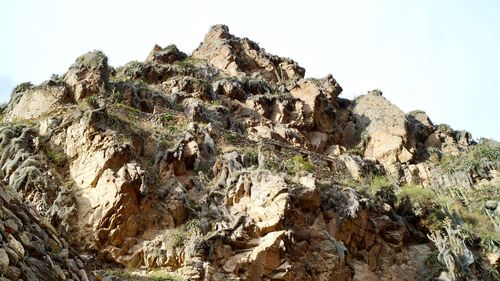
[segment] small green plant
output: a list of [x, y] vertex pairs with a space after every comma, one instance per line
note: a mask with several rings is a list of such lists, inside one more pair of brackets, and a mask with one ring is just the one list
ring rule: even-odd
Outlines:
[[229, 143], [234, 143], [239, 141], [241, 140], [241, 136], [237, 134], [233, 133], [231, 134], [230, 134], [225, 137], [226, 141], [231, 142]]
[[165, 131], [166, 135], [170, 136], [174, 136], [180, 133], [181, 131], [181, 130], [178, 126], [174, 125], [169, 125], [167, 126]]
[[148, 275], [152, 280], [157, 281], [183, 281], [183, 278], [173, 273], [161, 270], [157, 270], [150, 272]]
[[411, 202], [413, 211], [416, 215], [421, 216], [437, 206], [437, 196], [431, 188], [425, 187], [412, 184], [407, 184], [400, 189], [396, 194], [397, 198], [401, 202], [406, 199], [407, 199]]
[[194, 234], [198, 234], [201, 233], [201, 220], [197, 218], [193, 218], [195, 219], [188, 220], [186, 223], [186, 229], [190, 232]]
[[162, 121], [166, 123], [174, 120], [175, 118], [173, 114], [167, 113], [166, 114], [162, 114], [160, 118], [161, 118]]
[[244, 159], [248, 159], [251, 162], [258, 162], [259, 154], [259, 152], [257, 148], [253, 147], [242, 147], [244, 148], [240, 149], [240, 153]]
[[171, 245], [176, 248], [184, 246], [184, 245], [186, 241], [186, 233], [181, 231], [178, 229], [172, 229], [170, 233]]
[[339, 182], [342, 185], [347, 186], [352, 188], [356, 188], [356, 187], [360, 186], [360, 182], [352, 178], [347, 178], [349, 179], [345, 179]]
[[138, 121], [139, 118], [142, 112], [139, 110], [135, 108], [125, 104], [121, 103], [117, 103], [116, 106], [116, 107], [122, 110], [126, 115], [129, 120]]
[[304, 171], [307, 172], [313, 172], [315, 167], [312, 163], [301, 154], [296, 154], [287, 162], [288, 172], [292, 174], [293, 174]]
[[92, 95], [90, 96], [86, 96], [84, 100], [87, 105], [93, 108], [94, 108], [98, 107], [97, 98], [97, 96], [96, 95]]
[[45, 150], [45, 153], [51, 162], [60, 167], [64, 166], [66, 162], [66, 155], [62, 152], [57, 151], [52, 149], [49, 147], [45, 147], [44, 152]]
[[353, 147], [346, 150], [346, 152], [347, 154], [352, 155], [363, 156], [363, 154], [362, 150], [358, 147]]
[[214, 107], [222, 106], [223, 104], [221, 100], [216, 100], [212, 101], [212, 102], [211, 106]]
[[367, 191], [370, 195], [374, 195], [376, 194], [383, 189], [392, 187], [392, 184], [388, 178], [384, 176], [374, 176], [371, 181], [370, 185], [368, 186]]

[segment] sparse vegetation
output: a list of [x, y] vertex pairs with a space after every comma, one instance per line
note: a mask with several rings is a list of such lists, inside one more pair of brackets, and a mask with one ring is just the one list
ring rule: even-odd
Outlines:
[[357, 147], [354, 147], [350, 148], [346, 150], [346, 154], [353, 155], [361, 156], [361, 157], [363, 156], [363, 152], [362, 152], [361, 148]]
[[[108, 270], [104, 273], [104, 276], [113, 277], [109, 280], [139, 281], [183, 281], [184, 279], [180, 276], [174, 273], [159, 269], [147, 272], [143, 271], [134, 271], [130, 269], [114, 269]], [[114, 279], [118, 277], [120, 279]]]
[[176, 125], [171, 124], [173, 125], [167, 125], [160, 135], [158, 139], [160, 147], [169, 148], [173, 146], [178, 135], [182, 132], [181, 128]]
[[20, 84], [19, 84], [13, 89], [12, 93], [18, 93], [26, 91], [29, 89], [34, 87], [34, 85], [30, 82], [24, 82]]
[[480, 177], [488, 177], [488, 171], [495, 167], [500, 167], [500, 144], [491, 140], [481, 139], [479, 143], [466, 152], [456, 156], [448, 154], [444, 155], [440, 160], [439, 165], [445, 170], [450, 173], [461, 171], [477, 173]]
[[188, 220], [186, 223], [186, 227], [187, 231], [188, 231], [195, 235], [199, 234], [202, 232], [201, 229], [201, 222], [199, 218], [195, 218]]
[[347, 178], [349, 179], [345, 179], [340, 182], [338, 182], [342, 185], [347, 186], [353, 188], [357, 189], [356, 188], [361, 185], [358, 181], [352, 178]]
[[186, 239], [187, 233], [182, 231], [178, 229], [172, 229], [170, 232], [171, 245], [176, 248], [184, 246]]
[[84, 100], [87, 105], [93, 108], [94, 108], [98, 107], [97, 100], [97, 96], [95, 95], [89, 95], [91, 96], [87, 96]]
[[48, 146], [44, 146], [44, 151], [47, 156], [51, 162], [60, 167], [64, 166], [66, 162], [66, 155], [61, 151], [57, 151], [53, 149]]
[[162, 122], [168, 123], [169, 122], [174, 120], [175, 118], [176, 117], [172, 114], [168, 113], [164, 114], [162, 114], [160, 118], [161, 118]]
[[291, 159], [287, 161], [287, 165], [288, 171], [291, 174], [299, 173], [300, 172], [313, 172], [314, 170], [314, 165], [307, 159], [301, 154], [295, 154]]
[[[446, 124], [435, 127], [422, 111], [412, 119], [376, 95], [351, 101], [337, 96], [340, 88], [332, 77], [300, 80], [303, 74], [295, 62], [271, 56], [269, 65], [262, 65], [259, 50], [247, 39], [239, 46], [237, 38], [227, 37], [224, 31], [214, 37], [223, 38], [231, 54], [220, 59], [232, 59], [226, 70], [213, 60], [214, 65], [185, 56], [171, 57], [170, 52], [179, 52], [173, 45], [158, 52], [156, 59], [130, 63], [116, 70], [107, 66], [106, 58], [99, 51], [81, 56], [63, 77], [53, 76], [49, 82], [35, 87], [30, 83], [19, 84], [14, 90], [11, 101], [0, 109], [11, 125], [40, 122], [34, 126], [0, 127], [3, 183], [10, 186], [1, 195], [0, 209], [5, 215], [5, 231], [21, 243], [28, 259], [12, 260], [10, 252], [2, 253], [8, 264], [27, 274], [25, 266], [53, 268], [58, 265], [67, 278], [75, 278], [88, 268], [77, 259], [77, 268], [58, 255], [80, 256], [73, 240], [57, 242], [57, 233], [82, 241], [82, 247], [95, 249], [96, 258], [126, 264], [129, 270], [115, 269], [96, 279], [178, 281], [180, 277], [164, 270], [144, 271], [162, 267], [184, 273], [189, 280], [205, 270], [205, 278], [243, 278], [251, 275], [273, 277], [260, 269], [276, 268], [275, 260], [265, 260], [267, 254], [280, 251], [280, 265], [284, 258], [292, 262], [287, 270], [300, 273], [299, 279], [314, 279], [323, 266], [310, 260], [340, 259], [342, 277], [350, 279], [349, 263], [365, 262], [362, 254], [377, 248], [381, 250], [370, 264], [380, 265], [381, 261], [397, 261], [397, 269], [387, 262], [388, 268], [412, 271], [421, 262], [400, 256], [435, 244], [425, 262], [435, 276], [448, 272], [451, 280], [499, 280], [498, 273], [483, 260], [492, 252], [500, 254], [500, 188], [496, 186], [500, 159], [500, 144], [483, 139], [476, 146], [465, 131], [454, 131]], [[326, 244], [333, 252], [306, 248], [297, 258], [289, 241], [300, 242], [308, 237], [316, 240], [312, 248]], [[47, 232], [57, 243], [45, 248], [49, 261], [38, 254], [36, 241], [45, 241]], [[383, 267], [370, 268], [378, 277], [388, 275]], [[202, 57], [205, 52], [202, 45], [194, 55]], [[368, 233], [371, 237], [367, 243], [358, 240]], [[85, 239], [87, 229], [96, 235]], [[385, 251], [392, 243], [397, 251]], [[355, 245], [358, 253], [346, 253]], [[10, 212], [20, 213], [19, 219], [12, 217]], [[245, 261], [245, 255], [258, 255]], [[37, 110], [46, 105], [50, 111]], [[284, 138], [273, 137], [276, 132]]]
[[225, 140], [231, 143], [235, 143], [241, 140], [241, 136], [237, 134], [233, 133], [232, 134], [226, 135], [225, 139], [227, 139]]
[[374, 176], [371, 181], [370, 185], [368, 186], [367, 191], [370, 195], [374, 195], [381, 191], [383, 189], [392, 187], [392, 184], [388, 178], [384, 176]]
[[165, 271], [160, 270], [156, 270], [151, 272], [147, 275], [154, 281], [183, 281], [183, 278], [173, 273]]

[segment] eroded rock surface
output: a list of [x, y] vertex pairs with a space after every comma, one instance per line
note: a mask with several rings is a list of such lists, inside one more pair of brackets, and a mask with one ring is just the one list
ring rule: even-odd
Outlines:
[[292, 60], [268, 54], [255, 43], [247, 38], [239, 38], [229, 33], [229, 28], [224, 25], [217, 25], [212, 27], [202, 43], [193, 53], [193, 58], [204, 59], [209, 63], [231, 75], [238, 76], [244, 75], [244, 73], [255, 74], [260, 77], [271, 82], [276, 82], [281, 80], [302, 78], [305, 74], [305, 70]]
[[[104, 53], [96, 51], [80, 56], [62, 77], [55, 76], [41, 85], [22, 84], [15, 89], [9, 103], [2, 108], [3, 122], [0, 131], [0, 280], [117, 280], [102, 273], [103, 264], [146, 270], [161, 268], [182, 275], [185, 280], [287, 280], [427, 280], [445, 275], [452, 280], [472, 280], [498, 265], [498, 255], [475, 242], [477, 238], [461, 242], [454, 235], [484, 213], [492, 221], [497, 220], [500, 206], [493, 195], [488, 202], [476, 202], [469, 190], [478, 190], [477, 196], [496, 194], [500, 180], [497, 143], [477, 144], [466, 131], [456, 131], [445, 125], [435, 125], [423, 111], [413, 111], [406, 114], [375, 90], [352, 101], [341, 97], [342, 88], [330, 74], [321, 79], [304, 78], [305, 70], [292, 60], [268, 54], [252, 40], [233, 36], [225, 25], [213, 26], [199, 47], [189, 56], [172, 45], [163, 48], [156, 45], [144, 62], [132, 62], [116, 69], [109, 66]], [[446, 202], [428, 198], [429, 192], [444, 193], [455, 190], [447, 208], [454, 213], [441, 221], [440, 232], [450, 220], [464, 220], [461, 226], [442, 234], [425, 224], [438, 218], [424, 216]], [[460, 217], [464, 211], [477, 206], [475, 215]], [[460, 262], [465, 262], [471, 270], [459, 272]], [[401, 196], [402, 189], [414, 197]]]

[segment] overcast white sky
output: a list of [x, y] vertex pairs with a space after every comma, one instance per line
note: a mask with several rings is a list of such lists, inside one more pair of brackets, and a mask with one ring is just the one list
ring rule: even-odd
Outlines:
[[254, 40], [271, 53], [292, 58], [305, 68], [307, 77], [322, 77], [331, 72], [345, 90], [341, 96], [351, 98], [374, 88], [380, 88], [386, 97], [406, 112], [415, 109], [425, 110], [435, 123], [446, 123], [457, 129], [467, 129], [476, 137], [491, 137], [500, 140], [500, 94], [497, 87], [500, 83], [500, 1], [493, 0], [471, 1], [405, 1], [401, 0], [365, 1], [237, 1], [233, 0], [131, 1], [73, 1], [1, 0], [0, 8], [0, 101], [7, 101], [11, 90], [16, 84], [27, 81], [38, 83], [49, 78], [52, 73], [63, 74], [77, 56], [94, 49], [100, 49], [108, 55], [111, 65], [118, 66], [132, 60], [144, 60], [154, 44], [166, 45], [174, 43], [186, 53], [191, 53], [202, 40], [211, 25], [219, 23], [227, 24], [233, 34]]

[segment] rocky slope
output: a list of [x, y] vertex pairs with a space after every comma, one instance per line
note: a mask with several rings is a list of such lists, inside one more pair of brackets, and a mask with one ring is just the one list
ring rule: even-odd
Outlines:
[[105, 55], [98, 50], [84, 54], [61, 76], [55, 75], [40, 85], [22, 84], [14, 88], [10, 102], [3, 106], [0, 133], [0, 200], [0, 280], [415, 280], [497, 280], [499, 267], [500, 179], [500, 145], [492, 140], [473, 141], [469, 133], [434, 124], [423, 111], [413, 111], [406, 114], [375, 90], [353, 100], [341, 98], [342, 87], [330, 74], [320, 79], [304, 78], [305, 70], [292, 60], [267, 53], [253, 41], [231, 35], [227, 26], [219, 25], [211, 28], [198, 48], [189, 56], [172, 45], [162, 48], [156, 44], [144, 62], [133, 61], [117, 69], [109, 66]]

